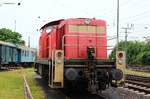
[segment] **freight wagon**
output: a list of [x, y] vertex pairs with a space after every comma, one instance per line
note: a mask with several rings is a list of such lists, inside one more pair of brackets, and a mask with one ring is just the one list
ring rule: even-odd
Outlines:
[[47, 79], [51, 88], [64, 88], [70, 90], [76, 89], [79, 90], [83, 89], [87, 89], [92, 92], [96, 92], [98, 90], [104, 90], [110, 85], [116, 85], [116, 86], [122, 82], [124, 77], [122, 69], [123, 70], [125, 65], [124, 60], [124, 55], [123, 51], [117, 52], [117, 60], [119, 61], [113, 60], [109, 60], [107, 57], [107, 40], [108, 38], [106, 34], [106, 22], [103, 20], [92, 19], [86, 18], [72, 18], [70, 19], [63, 19], [55, 21], [50, 22], [41, 27], [41, 35], [39, 41], [39, 56], [37, 60], [36, 59], [35, 68], [36, 72], [42, 76], [42, 77]]
[[21, 46], [6, 42], [2, 41], [0, 41], [0, 67], [13, 66], [13, 67], [15, 66], [30, 65], [34, 63], [36, 56], [36, 50], [32, 48], [24, 47], [26, 46]]

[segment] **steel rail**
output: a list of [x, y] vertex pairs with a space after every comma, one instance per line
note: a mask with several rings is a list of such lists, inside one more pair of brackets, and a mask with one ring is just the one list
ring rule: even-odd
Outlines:
[[140, 92], [144, 92], [146, 94], [150, 94], [150, 88], [145, 87], [141, 86], [138, 84], [139, 85], [132, 84], [128, 83], [130, 84], [126, 84], [126, 87], [130, 89], [136, 90]]
[[137, 91], [143, 92], [147, 94], [150, 94], [150, 77], [139, 76], [135, 75], [126, 75], [126, 78], [125, 83], [126, 81], [125, 87], [130, 88], [128, 89], [139, 90]]
[[24, 72], [22, 68], [21, 67], [21, 72], [23, 77], [24, 83], [24, 89], [25, 99], [34, 99], [34, 97], [32, 95], [30, 88], [26, 79], [25, 73]]

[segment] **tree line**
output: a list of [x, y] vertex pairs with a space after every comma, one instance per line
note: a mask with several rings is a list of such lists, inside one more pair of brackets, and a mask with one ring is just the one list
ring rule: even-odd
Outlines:
[[0, 29], [0, 40], [3, 41], [10, 42], [14, 44], [25, 45], [25, 42], [26, 41], [22, 40], [22, 35], [19, 33], [11, 30], [9, 29], [4, 28]]
[[[126, 55], [127, 59], [125, 60], [127, 60], [127, 64], [130, 65], [150, 65], [150, 42], [138, 41], [127, 41], [127, 47], [126, 45], [127, 49], [127, 53]], [[120, 50], [125, 50], [125, 41], [121, 41], [120, 43], [119, 41], [118, 48]], [[115, 59], [116, 45], [115, 47], [109, 56], [110, 59], [113, 59], [111, 58]]]

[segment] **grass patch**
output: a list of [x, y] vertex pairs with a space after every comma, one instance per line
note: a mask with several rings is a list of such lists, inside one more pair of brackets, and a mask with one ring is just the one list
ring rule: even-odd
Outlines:
[[141, 76], [145, 76], [150, 77], [150, 73], [146, 72], [135, 71], [130, 69], [126, 69], [125, 72], [125, 74], [132, 74]]
[[[9, 71], [0, 71], [0, 99], [25, 99], [24, 90], [24, 82], [21, 69], [17, 70]], [[35, 80], [33, 77], [35, 74], [34, 70], [32, 69], [34, 68], [26, 68], [28, 69], [23, 69], [23, 70], [25, 73], [27, 81], [30, 87], [31, 92], [34, 98], [35, 99], [47, 99], [45, 94], [44, 93], [44, 92], [37, 82]]]
[[21, 71], [20, 70], [16, 70], [14, 71], [0, 71], [0, 99], [25, 99], [24, 96], [23, 81], [23, 79], [21, 75], [20, 76]]
[[41, 87], [40, 87], [38, 83], [34, 78], [35, 73], [33, 69], [34, 68], [26, 68], [28, 69], [24, 69], [25, 75], [26, 73], [26, 78], [30, 88], [32, 94], [34, 98], [35, 99], [47, 99], [45, 94], [44, 93], [44, 92]]

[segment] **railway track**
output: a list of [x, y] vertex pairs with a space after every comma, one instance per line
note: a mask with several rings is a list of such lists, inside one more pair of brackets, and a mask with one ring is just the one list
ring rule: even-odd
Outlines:
[[34, 99], [34, 97], [32, 95], [30, 88], [26, 79], [25, 71], [22, 69], [24, 68], [20, 68], [21, 72], [24, 82], [24, 91], [25, 99]]
[[5, 67], [1, 67], [0, 70], [9, 70], [7, 71], [12, 70], [22, 69], [21, 68], [21, 66], [16, 66], [18, 67], [12, 66], [11, 67], [9, 66]]
[[146, 72], [150, 72], [150, 67], [138, 66], [127, 66], [127, 68], [135, 71]]
[[24, 87], [25, 99], [34, 99], [31, 93], [30, 88], [28, 84], [25, 76], [23, 76], [24, 80]]
[[133, 75], [126, 75], [126, 78], [125, 83], [126, 81], [125, 87], [131, 89], [136, 90], [134, 91], [144, 92], [146, 94], [150, 94], [150, 77], [139, 76]]

